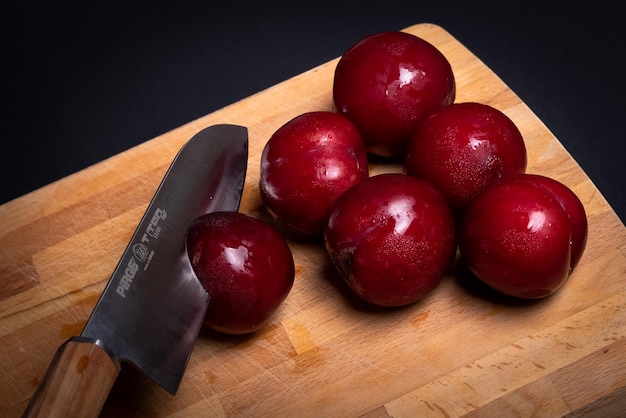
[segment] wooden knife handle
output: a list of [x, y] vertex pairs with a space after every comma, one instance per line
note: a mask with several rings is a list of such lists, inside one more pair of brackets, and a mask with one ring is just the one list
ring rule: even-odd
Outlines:
[[69, 340], [60, 347], [48, 369], [44, 378], [34, 395], [23, 417], [97, 417], [101, 410], [120, 371], [120, 364], [115, 360], [101, 347], [92, 341], [87, 341], [76, 337]]

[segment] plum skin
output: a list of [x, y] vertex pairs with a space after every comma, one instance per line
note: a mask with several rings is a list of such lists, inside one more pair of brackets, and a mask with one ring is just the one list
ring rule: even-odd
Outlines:
[[273, 227], [254, 217], [237, 212], [213, 212], [196, 218], [190, 225], [187, 234], [187, 250], [190, 262], [200, 282], [210, 296], [210, 300], [204, 321], [204, 326], [223, 333], [236, 335], [252, 333], [260, 328], [267, 322], [287, 296], [293, 286], [295, 275], [294, 260], [290, 249], [283, 237]]
[[347, 118], [334, 112], [324, 111], [312, 111], [297, 116], [276, 130], [264, 147], [261, 157], [259, 188], [264, 205], [274, 220], [299, 234], [314, 236], [322, 236], [332, 204], [349, 187], [369, 176], [367, 154], [359, 132]]
[[419, 37], [403, 32], [391, 32], [374, 34], [363, 38], [344, 53], [336, 66], [333, 82], [333, 102], [335, 110], [349, 118], [361, 133], [368, 153], [387, 158], [401, 158], [410, 132], [418, 121], [440, 107], [453, 103], [456, 95], [456, 85], [453, 71], [447, 59], [436, 47]]
[[325, 245], [330, 259], [348, 286], [355, 294], [368, 303], [384, 307], [404, 306], [421, 300], [439, 285], [445, 272], [451, 267], [456, 252], [455, 221], [447, 202], [441, 193], [425, 181], [398, 173], [388, 173], [374, 176], [364, 180], [346, 191], [335, 203], [325, 230]]
[[409, 139], [404, 160], [404, 168], [406, 173], [429, 181], [443, 192], [456, 212], [460, 212], [470, 199], [483, 187], [506, 174], [515, 173], [525, 173], [527, 164], [527, 153], [523, 137], [514, 122], [498, 109], [485, 104], [470, 102], [463, 102], [444, 107], [424, 119], [419, 123]]
[[526, 173], [517, 175], [512, 174], [510, 177], [521, 181], [527, 181], [551, 194], [561, 205], [565, 210], [569, 216], [572, 228], [571, 247], [570, 274], [578, 264], [585, 250], [588, 236], [588, 222], [584, 206], [577, 195], [567, 186], [559, 181], [547, 176], [538, 174]]
[[545, 189], [530, 182], [526, 174], [506, 176], [486, 186], [467, 205], [460, 219], [457, 233], [459, 249], [464, 264], [482, 281], [499, 292], [521, 299], [539, 299], [553, 294], [566, 282], [571, 272], [572, 249], [571, 245], [572, 227], [568, 213], [555, 197]]

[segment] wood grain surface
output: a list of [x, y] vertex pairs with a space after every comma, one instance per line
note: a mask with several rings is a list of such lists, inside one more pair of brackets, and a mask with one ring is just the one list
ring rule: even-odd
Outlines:
[[[591, 415], [615, 416], [626, 410], [626, 229], [605, 199], [554, 135], [503, 81], [442, 27], [422, 23], [405, 29], [435, 44], [451, 62], [457, 81], [457, 102], [476, 101], [492, 105], [507, 114], [522, 130], [528, 149], [528, 171], [550, 176], [570, 186], [583, 201], [589, 218], [589, 237], [586, 252], [567, 284], [553, 296], [536, 302], [516, 302], [485, 289], [459, 270], [447, 277], [427, 299], [402, 309], [384, 310], [366, 308], [351, 296], [332, 269], [321, 243], [288, 237], [298, 269], [293, 290], [267, 326], [257, 334], [245, 337], [229, 337], [203, 332], [198, 339], [178, 393], [172, 396], [131, 367], [124, 367], [103, 410], [102, 416], [204, 417], [209, 416], [367, 416], [568, 416]], [[58, 348], [68, 337], [79, 334], [174, 155], [193, 134], [211, 124], [232, 123], [249, 127], [250, 157], [241, 211], [269, 221], [261, 203], [258, 187], [260, 152], [271, 134], [286, 121], [306, 111], [332, 109], [332, 80], [336, 59], [241, 101], [189, 123], [52, 184], [0, 206], [0, 417], [20, 417]], [[371, 174], [402, 170], [398, 165], [371, 165]]]

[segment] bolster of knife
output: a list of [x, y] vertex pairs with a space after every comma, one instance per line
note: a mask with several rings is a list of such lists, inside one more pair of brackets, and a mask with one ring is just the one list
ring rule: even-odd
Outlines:
[[28, 417], [77, 417], [98, 416], [120, 371], [121, 365], [108, 354], [106, 350], [93, 341], [76, 337], [67, 341], [59, 348], [42, 381], [23, 416]]

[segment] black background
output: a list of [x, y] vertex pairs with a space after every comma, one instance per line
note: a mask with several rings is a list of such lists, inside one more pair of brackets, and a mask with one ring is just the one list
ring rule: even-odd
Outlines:
[[160, 2], [118, 1], [76, 3], [4, 0], [0, 10], [2, 37], [2, 150], [0, 204], [10, 200], [337, 57], [362, 37], [382, 30], [398, 30], [421, 22], [441, 25], [489, 66], [524, 100], [571, 153], [624, 221], [626, 217], [625, 134], [624, 26], [616, 2], [600, 2], [443, 1], [315, 2]]

